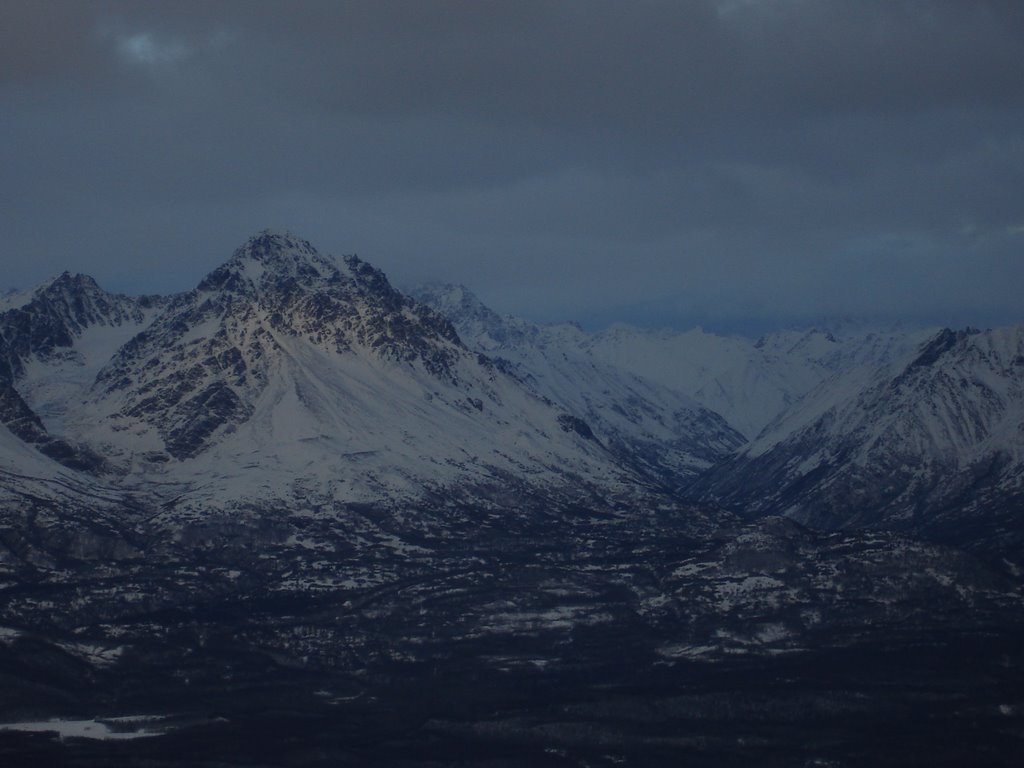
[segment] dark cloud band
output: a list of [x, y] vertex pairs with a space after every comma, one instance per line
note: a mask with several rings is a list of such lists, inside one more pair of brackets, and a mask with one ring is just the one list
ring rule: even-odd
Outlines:
[[[358, 250], [402, 281], [432, 277], [470, 282], [500, 307], [544, 318], [570, 314], [604, 319], [619, 310], [652, 322], [760, 315], [765, 323], [834, 311], [957, 319], [973, 313], [1011, 319], [1017, 305], [1003, 287], [1021, 282], [1024, 205], [1024, 9], [1019, 2], [770, 0], [675, 3], [545, 2], [24, 2], [0, 5], [0, 154], [9, 283], [27, 283], [64, 267], [86, 271], [122, 291], [185, 287], [253, 230], [272, 225], [298, 229], [329, 251]], [[560, 281], [532, 276], [543, 268]]]

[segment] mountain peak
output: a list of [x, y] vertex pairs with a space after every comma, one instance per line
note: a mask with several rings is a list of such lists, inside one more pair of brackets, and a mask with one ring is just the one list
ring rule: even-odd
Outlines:
[[318, 256], [316, 249], [306, 240], [295, 235], [289, 231], [283, 231], [271, 229], [264, 229], [249, 237], [245, 243], [235, 252], [236, 257], [240, 253], [250, 258], [258, 260], [268, 260], [282, 255], [303, 256]]
[[290, 233], [267, 229], [253, 235], [235, 251], [228, 261], [207, 275], [196, 288], [201, 291], [216, 291], [225, 290], [234, 292], [278, 287], [285, 281], [309, 286], [323, 280], [337, 280], [339, 276], [338, 266], [334, 260], [319, 253], [309, 242]]
[[[116, 406], [121, 418], [142, 419], [155, 427], [172, 457], [196, 456], [220, 435], [230, 433], [259, 411], [262, 396], [278, 397], [280, 387], [294, 390], [292, 379], [298, 374], [303, 397], [312, 402], [319, 390], [304, 379], [304, 365], [312, 361], [319, 370], [362, 370], [363, 364], [401, 364], [450, 383], [456, 378], [455, 366], [469, 354], [448, 321], [393, 289], [382, 272], [352, 255], [340, 260], [319, 253], [306, 241], [291, 234], [267, 230], [250, 237], [224, 264], [206, 276], [195, 290], [181, 295], [158, 316], [147, 330], [125, 345], [98, 377], [105, 393], [124, 392]], [[184, 384], [182, 371], [189, 371]]]

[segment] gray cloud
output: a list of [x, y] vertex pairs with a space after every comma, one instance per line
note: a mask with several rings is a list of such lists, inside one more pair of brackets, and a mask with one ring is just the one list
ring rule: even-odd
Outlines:
[[65, 268], [89, 272], [113, 289], [176, 290], [193, 284], [251, 231], [268, 226], [294, 227], [328, 252], [358, 252], [402, 282], [436, 278], [467, 282], [499, 308], [545, 319], [578, 316], [600, 324], [619, 316], [638, 322], [766, 325], [834, 313], [949, 322], [1021, 320], [1018, 299], [1007, 286], [1024, 284], [1024, 5], [996, 0], [760, 0], [707, 2], [298, 2], [7, 2], [0, 6], [0, 193], [5, 236], [0, 287], [28, 283]]

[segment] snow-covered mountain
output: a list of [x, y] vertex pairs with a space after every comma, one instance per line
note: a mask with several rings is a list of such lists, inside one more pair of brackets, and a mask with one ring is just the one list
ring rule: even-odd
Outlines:
[[148, 488], [159, 482], [183, 505], [210, 505], [283, 497], [350, 502], [402, 502], [439, 492], [500, 499], [515, 489], [531, 489], [552, 498], [613, 500], [617, 492], [639, 487], [639, 477], [593, 436], [584, 421], [537, 395], [486, 357], [466, 348], [445, 318], [394, 290], [382, 273], [352, 255], [338, 262], [291, 235], [265, 232], [253, 237], [193, 290], [167, 300], [131, 300], [102, 293], [89, 278], [62, 276], [24, 307], [5, 313], [9, 392], [49, 435], [103, 457], [105, 471], [129, 487]]
[[719, 465], [699, 481], [695, 490], [749, 515], [782, 513], [818, 528], [880, 527], [918, 531], [959, 543], [981, 538], [1002, 549], [1020, 546], [1024, 503], [1024, 326], [982, 332], [941, 330], [912, 352], [887, 365], [841, 373], [822, 383], [735, 457]]
[[886, 525], [920, 528], [924, 521], [1006, 505], [1020, 466], [1019, 367], [1013, 362], [1018, 331], [937, 335], [920, 350], [921, 333], [893, 331], [785, 331], [754, 341], [702, 332], [652, 332], [620, 327], [592, 335], [572, 324], [542, 326], [494, 313], [463, 287], [439, 286], [418, 291], [418, 302], [393, 289], [382, 273], [353, 256], [335, 261], [295, 236], [267, 231], [253, 237], [191, 291], [170, 298], [132, 298], [105, 293], [88, 276], [63, 274], [31, 291], [6, 297], [8, 309], [0, 314], [0, 416], [9, 434], [69, 468], [98, 472], [133, 490], [159, 488], [181, 508], [312, 496], [325, 503], [404, 503], [425, 497], [512, 501], [509, 492], [601, 503], [657, 485], [668, 491], [697, 483], [690, 492], [748, 515], [786, 514], [815, 526]]
[[518, 318], [498, 316], [463, 286], [435, 285], [414, 290], [416, 298], [448, 317], [467, 346], [491, 357], [541, 395], [563, 407], [588, 424], [597, 436], [623, 459], [659, 476], [672, 486], [682, 484], [730, 454], [747, 440], [720, 417], [683, 393], [604, 361], [587, 351], [589, 336], [574, 324], [540, 326]]

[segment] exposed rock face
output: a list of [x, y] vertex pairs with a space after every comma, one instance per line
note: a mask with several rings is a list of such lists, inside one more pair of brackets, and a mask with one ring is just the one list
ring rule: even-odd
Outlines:
[[47, 360], [70, 352], [85, 330], [97, 326], [117, 327], [138, 325], [144, 322], [146, 311], [165, 300], [158, 297], [129, 297], [110, 294], [100, 288], [91, 277], [79, 274], [73, 276], [66, 272], [55, 279], [36, 290], [29, 301], [0, 314], [0, 334], [7, 344], [0, 352], [5, 367], [15, 379], [23, 375], [25, 366], [31, 358]]
[[0, 381], [0, 421], [16, 436], [25, 442], [36, 447], [45, 455], [72, 469], [99, 471], [103, 465], [102, 459], [90, 450], [80, 445], [74, 445], [49, 433], [38, 416], [27, 404], [12, 384]]

